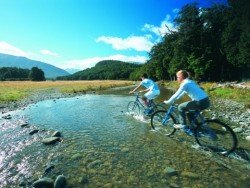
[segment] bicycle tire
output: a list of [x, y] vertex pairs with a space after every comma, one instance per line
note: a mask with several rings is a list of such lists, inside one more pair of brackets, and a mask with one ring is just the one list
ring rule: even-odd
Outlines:
[[138, 116], [140, 113], [140, 108], [137, 102], [135, 101], [130, 101], [127, 106], [127, 112], [130, 114], [134, 116]]
[[166, 110], [161, 110], [154, 112], [151, 117], [151, 125], [152, 129], [159, 131], [168, 136], [169, 136], [175, 133], [176, 129], [172, 126], [176, 123], [176, 121], [171, 114], [168, 120], [164, 120], [167, 112]]
[[212, 150], [217, 153], [219, 153], [223, 155], [227, 155], [231, 153], [236, 149], [238, 141], [237, 140], [236, 134], [234, 132], [229, 126], [222, 122], [218, 120], [214, 119], [215, 120], [205, 120], [203, 124], [199, 123], [195, 130], [195, 137], [196, 141], [200, 146], [204, 146], [211, 149]]

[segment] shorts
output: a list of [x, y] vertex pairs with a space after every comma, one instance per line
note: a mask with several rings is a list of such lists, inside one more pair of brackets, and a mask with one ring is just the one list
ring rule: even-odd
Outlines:
[[155, 98], [160, 95], [160, 90], [151, 90], [153, 91], [149, 91], [143, 95], [145, 96], [148, 100], [156, 99]]

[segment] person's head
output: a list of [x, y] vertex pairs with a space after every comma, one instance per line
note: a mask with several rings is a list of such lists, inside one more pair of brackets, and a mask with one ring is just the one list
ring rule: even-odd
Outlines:
[[182, 82], [184, 80], [189, 77], [189, 73], [185, 70], [181, 70], [176, 73], [177, 79], [178, 82]]
[[148, 78], [148, 75], [145, 73], [141, 75], [141, 79], [144, 80], [142, 79]]

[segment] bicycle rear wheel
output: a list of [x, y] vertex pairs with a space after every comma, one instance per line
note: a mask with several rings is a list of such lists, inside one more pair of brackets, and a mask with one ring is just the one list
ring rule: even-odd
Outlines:
[[224, 155], [228, 155], [229, 154], [235, 150], [237, 146], [237, 138], [235, 134], [231, 128], [229, 126], [218, 120], [205, 120], [203, 124], [199, 124], [196, 128], [195, 131], [195, 138], [196, 140], [199, 145], [207, 147], [216, 152]]
[[174, 125], [176, 121], [171, 114], [170, 114], [169, 118], [166, 118], [166, 115], [167, 111], [165, 110], [160, 110], [155, 112], [154, 112], [151, 117], [151, 125], [152, 129], [159, 131], [168, 136], [172, 135], [177, 130], [172, 126]]
[[127, 106], [127, 112], [130, 114], [134, 116], [138, 116], [140, 113], [140, 108], [137, 102], [135, 101], [130, 101]]

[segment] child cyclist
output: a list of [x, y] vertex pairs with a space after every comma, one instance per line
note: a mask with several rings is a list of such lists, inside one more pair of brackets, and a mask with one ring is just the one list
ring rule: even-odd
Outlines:
[[156, 98], [156, 97], [160, 95], [160, 90], [158, 86], [155, 82], [148, 78], [148, 76], [145, 72], [141, 77], [141, 81], [142, 80], [138, 86], [136, 88], [129, 92], [130, 94], [135, 92], [136, 91], [142, 86], [143, 86], [147, 89], [139, 91], [140, 92], [146, 92], [142, 98], [147, 108], [144, 113], [147, 115], [150, 115], [152, 113], [152, 109], [150, 109], [151, 105], [151, 101]]

